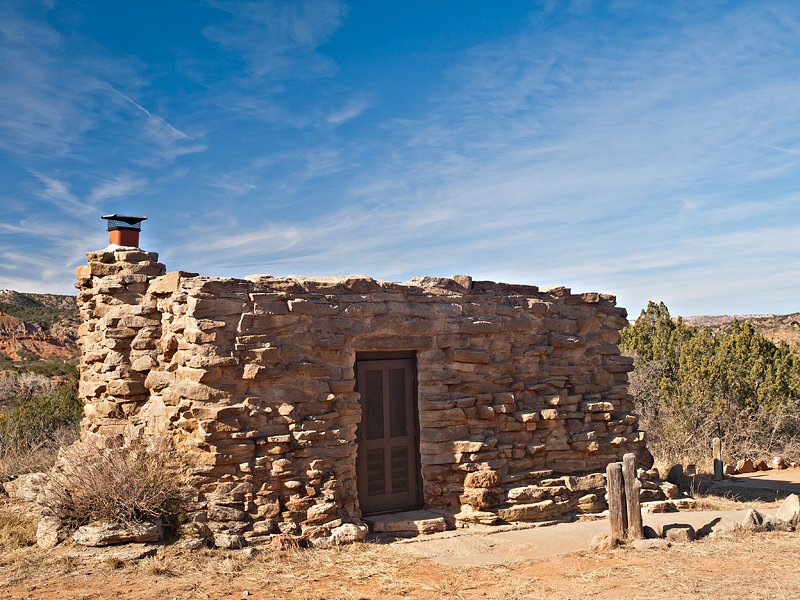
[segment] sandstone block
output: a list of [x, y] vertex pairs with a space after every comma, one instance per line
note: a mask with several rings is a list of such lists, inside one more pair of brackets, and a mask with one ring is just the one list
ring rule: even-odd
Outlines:
[[541, 500], [550, 493], [549, 489], [531, 485], [529, 486], [508, 489], [507, 496], [508, 501], [512, 503], [520, 503]]
[[126, 543], [133, 543], [154, 542], [160, 540], [163, 535], [163, 528], [160, 522], [140, 522], [131, 524], [111, 523], [106, 523], [95, 525], [87, 525], [79, 528], [72, 536], [72, 542], [85, 546], [103, 546]]
[[288, 300], [288, 307], [290, 312], [303, 315], [322, 316], [337, 315], [340, 311], [339, 307], [331, 303], [327, 302], [314, 301], [305, 299]]
[[115, 396], [129, 396], [141, 394], [147, 391], [144, 385], [140, 381], [130, 380], [113, 380], [107, 383], [107, 390], [110, 395]]
[[522, 411], [518, 411], [513, 413], [514, 418], [521, 422], [526, 423], [534, 423], [539, 420], [539, 412], [534, 410], [526, 410]]
[[246, 380], [264, 380], [279, 377], [285, 374], [287, 370], [285, 366], [279, 364], [275, 365], [266, 366], [254, 364], [248, 364], [244, 366], [242, 378]]
[[191, 296], [187, 300], [188, 315], [196, 318], [215, 317], [245, 313], [249, 310], [249, 303], [240, 301], [220, 298], [202, 298]]
[[226, 506], [210, 505], [207, 510], [208, 519], [212, 521], [242, 521], [247, 518], [247, 514], [241, 510]]
[[484, 420], [491, 420], [495, 418], [495, 412], [494, 407], [480, 404], [476, 406], [476, 418]]
[[697, 538], [696, 532], [692, 526], [688, 524], [672, 524], [663, 526], [663, 535], [665, 540], [672, 542], [690, 542], [696, 540]]
[[62, 521], [55, 517], [44, 516], [39, 521], [37, 528], [37, 545], [42, 548], [46, 549], [50, 549], [65, 541], [69, 538], [69, 531], [67, 527], [63, 525]]
[[717, 537], [726, 537], [732, 535], [740, 528], [738, 523], [734, 519], [724, 518], [716, 518], [697, 530], [698, 537], [703, 537], [707, 536], [712, 538]]
[[793, 527], [797, 527], [800, 522], [800, 498], [795, 494], [791, 494], [781, 504], [775, 516], [779, 519], [787, 523]]
[[406, 350], [412, 350], [429, 349], [434, 347], [434, 339], [429, 335], [379, 335], [375, 336], [356, 337], [351, 344], [351, 349], [359, 351]]
[[247, 543], [246, 539], [241, 535], [230, 534], [222, 532], [213, 534], [214, 545], [219, 548], [230, 549], [237, 549], [245, 547]]
[[544, 500], [544, 501], [528, 504], [521, 504], [513, 506], [509, 508], [502, 508], [498, 510], [498, 514], [499, 518], [507, 522], [540, 520], [545, 518], [559, 515], [569, 511], [570, 507], [568, 502], [555, 502], [552, 500]]
[[605, 534], [598, 534], [593, 537], [590, 543], [590, 550], [597, 552], [603, 552], [613, 550], [620, 546], [622, 543], [618, 538]]
[[605, 476], [601, 473], [597, 473], [581, 477], [565, 476], [563, 479], [565, 486], [572, 492], [590, 491], [593, 490], [604, 489], [606, 484]]
[[496, 471], [487, 469], [485, 469], [466, 474], [464, 482], [464, 488], [491, 488], [497, 486], [499, 482], [499, 478]]
[[152, 371], [151, 369], [147, 376], [144, 383], [144, 387], [151, 390], [156, 391], [162, 390], [168, 386], [173, 375], [169, 372], [163, 371]]
[[638, 539], [631, 542], [632, 547], [637, 550], [665, 550], [671, 548], [671, 542], [665, 539]]
[[484, 364], [489, 362], [489, 355], [488, 351], [484, 350], [460, 348], [452, 348], [445, 353], [448, 359], [456, 362], [477, 363], [482, 363]]

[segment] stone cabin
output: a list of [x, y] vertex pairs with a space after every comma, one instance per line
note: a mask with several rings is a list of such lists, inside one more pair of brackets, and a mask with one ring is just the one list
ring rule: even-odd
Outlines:
[[277, 533], [299, 535], [316, 541], [335, 540], [354, 528], [363, 536], [363, 516], [424, 508], [439, 512], [430, 526], [539, 520], [604, 509], [605, 465], [644, 448], [644, 432], [638, 430], [626, 384], [632, 361], [621, 355], [617, 345], [627, 317], [612, 295], [471, 280], [469, 276], [415, 278], [405, 283], [378, 281], [366, 276], [304, 278], [258, 275], [241, 279], [206, 277], [179, 271], [167, 273], [156, 253], [114, 246], [87, 254], [88, 264], [77, 269], [81, 326], [80, 396], [86, 404], [81, 438], [102, 443], [119, 435], [168, 435], [189, 459], [189, 482], [196, 492], [190, 514], [221, 547], [258, 543]]

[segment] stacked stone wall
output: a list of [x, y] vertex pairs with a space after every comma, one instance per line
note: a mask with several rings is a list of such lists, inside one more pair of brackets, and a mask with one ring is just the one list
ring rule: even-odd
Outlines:
[[170, 435], [191, 461], [190, 482], [197, 492], [191, 515], [208, 526], [219, 546], [254, 543], [278, 532], [328, 540], [346, 524], [361, 524], [356, 482], [356, 433], [361, 414], [353, 367], [360, 352], [413, 351], [416, 360], [421, 467], [425, 507], [454, 511], [460, 521], [530, 520], [604, 508], [602, 473], [607, 463], [645, 447], [626, 388], [632, 360], [619, 355], [619, 330], [626, 325], [626, 313], [608, 294], [571, 294], [569, 290], [473, 281], [469, 277], [419, 278], [400, 284], [362, 276], [317, 278], [255, 276], [244, 279], [213, 278], [166, 270], [155, 254], [127, 248], [87, 253], [88, 265], [78, 269], [78, 304], [83, 317], [80, 395], [86, 404], [81, 436], [102, 443], [118, 435]]

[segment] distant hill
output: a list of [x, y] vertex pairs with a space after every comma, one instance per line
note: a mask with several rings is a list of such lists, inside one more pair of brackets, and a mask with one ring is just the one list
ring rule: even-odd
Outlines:
[[17, 292], [12, 290], [0, 290], [0, 358], [3, 363], [0, 368], [12, 367], [21, 368], [26, 364], [44, 359], [57, 359], [62, 362], [77, 355], [77, 330], [81, 320], [74, 296], [47, 294], [33, 294]]
[[11, 290], [0, 290], [0, 313], [38, 325], [44, 333], [55, 337], [68, 344], [74, 345], [77, 340], [77, 330], [81, 321], [75, 297], [66, 295], [21, 293]]
[[707, 327], [713, 332], [732, 332], [733, 323], [735, 319], [741, 322], [748, 321], [752, 324], [756, 331], [773, 342], [785, 341], [795, 348], [800, 348], [800, 313], [793, 313], [785, 315], [761, 314], [682, 317], [684, 323], [695, 327]]

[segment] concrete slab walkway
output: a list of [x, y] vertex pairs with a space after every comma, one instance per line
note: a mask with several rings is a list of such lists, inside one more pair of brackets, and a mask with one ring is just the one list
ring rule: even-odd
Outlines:
[[800, 469], [788, 469], [784, 470], [759, 471], [752, 473], [726, 477], [724, 481], [725, 485], [733, 487], [755, 488], [759, 489], [782, 490], [800, 494]]
[[[590, 540], [597, 534], [606, 534], [610, 532], [608, 519], [569, 523], [492, 533], [490, 527], [478, 531], [460, 530], [449, 535], [440, 534], [395, 545], [400, 550], [450, 566], [471, 566], [498, 563], [509, 563], [533, 559], [547, 558], [554, 555], [589, 549]], [[698, 529], [715, 519], [725, 517], [741, 522], [747, 510], [731, 511], [689, 511], [643, 515], [643, 523], [656, 529], [670, 524], [689, 524]], [[777, 509], [759, 511], [774, 515]]]

